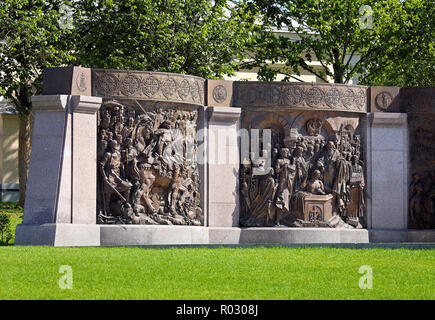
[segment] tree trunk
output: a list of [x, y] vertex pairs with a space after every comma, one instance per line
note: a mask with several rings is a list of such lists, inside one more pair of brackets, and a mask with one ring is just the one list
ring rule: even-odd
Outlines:
[[20, 206], [24, 207], [28, 174], [28, 170], [30, 161], [31, 139], [31, 133], [32, 129], [31, 122], [31, 113], [25, 113], [20, 115], [19, 138], [19, 164], [18, 162], [19, 170], [19, 202]]

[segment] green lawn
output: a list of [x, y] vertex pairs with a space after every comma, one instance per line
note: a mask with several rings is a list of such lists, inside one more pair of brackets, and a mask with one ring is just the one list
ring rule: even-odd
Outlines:
[[[292, 248], [281, 247], [237, 248], [172, 248], [168, 249], [118, 248], [78, 248], [22, 247], [7, 246], [0, 248], [0, 300], [7, 299], [435, 299], [435, 250], [383, 249]], [[0, 206], [0, 211], [10, 213], [13, 232], [22, 219], [22, 209], [15, 203], [2, 202]], [[63, 265], [71, 265], [73, 273], [73, 290], [59, 289], [59, 268]], [[360, 290], [358, 269], [363, 265], [370, 265], [373, 271], [373, 289]]]
[[[77, 248], [21, 247], [0, 247], [0, 299], [435, 299], [435, 250], [383, 249], [291, 248], [280, 247], [238, 248], [181, 248], [159, 249], [127, 248]], [[73, 290], [61, 290], [58, 285], [61, 275], [58, 268], [62, 265], [70, 265], [73, 271]], [[361, 276], [358, 272], [361, 265], [370, 265], [373, 270], [373, 289], [360, 290], [358, 283]]]

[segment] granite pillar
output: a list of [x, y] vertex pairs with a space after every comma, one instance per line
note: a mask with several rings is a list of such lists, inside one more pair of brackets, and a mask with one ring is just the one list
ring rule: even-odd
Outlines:
[[96, 131], [97, 119], [96, 113], [100, 106], [102, 99], [98, 97], [75, 95], [44, 95], [33, 97], [32, 103], [35, 114], [35, 121], [32, 139], [32, 147], [23, 223], [17, 226], [15, 243], [19, 245], [52, 245], [56, 246], [99, 245], [100, 239], [99, 228], [96, 223]]
[[367, 227], [371, 230], [371, 234], [377, 239], [370, 239], [376, 241], [394, 241], [394, 233], [390, 231], [398, 231], [407, 229], [408, 193], [408, 150], [407, 115], [402, 113], [381, 113], [377, 112], [367, 114], [367, 126], [366, 139], [368, 194], [367, 205]]
[[208, 226], [213, 227], [235, 227], [239, 225], [239, 187], [238, 183], [240, 160], [238, 136], [238, 132], [240, 125], [240, 120], [241, 108], [217, 107], [207, 107], [208, 119], [208, 144], [207, 148], [208, 186]]

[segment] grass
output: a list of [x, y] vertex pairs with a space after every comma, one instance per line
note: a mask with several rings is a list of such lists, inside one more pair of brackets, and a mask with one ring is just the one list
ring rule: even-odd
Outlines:
[[[435, 250], [383, 249], [293, 248], [278, 247], [240, 248], [171, 248], [167, 249], [119, 248], [63, 248], [41, 247], [10, 247], [0, 247], [0, 299], [192, 299], [402, 299], [435, 299]], [[359, 267], [367, 264], [373, 268], [373, 289], [360, 290], [359, 285]], [[70, 265], [73, 271], [73, 290], [61, 290], [58, 285], [61, 275], [58, 268], [62, 265]]]
[[[435, 250], [381, 249], [296, 248], [281, 247], [237, 248], [186, 248], [148, 249], [128, 247], [110, 248], [78, 248], [22, 247], [7, 246], [0, 248], [0, 300], [13, 299], [200, 299], [396, 299], [435, 299]], [[15, 202], [0, 202], [0, 211], [11, 215], [11, 231], [15, 233], [15, 226], [22, 221], [22, 209]], [[71, 266], [73, 273], [73, 290], [59, 289], [60, 274], [58, 269], [63, 265]], [[358, 272], [361, 265], [370, 265], [373, 271], [373, 289], [359, 289], [359, 280], [362, 275]]]
[[11, 220], [11, 224], [10, 228], [13, 235], [13, 238], [9, 241], [9, 245], [14, 243], [15, 230], [17, 225], [21, 223], [23, 216], [23, 208], [19, 206], [18, 202], [1, 202], [0, 200], [0, 213], [6, 213], [10, 216]]

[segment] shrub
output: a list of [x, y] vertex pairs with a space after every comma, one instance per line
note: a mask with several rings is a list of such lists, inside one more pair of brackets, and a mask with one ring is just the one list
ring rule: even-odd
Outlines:
[[11, 226], [10, 215], [6, 213], [0, 212], [0, 244], [3, 245], [8, 245], [9, 242], [12, 238]]

